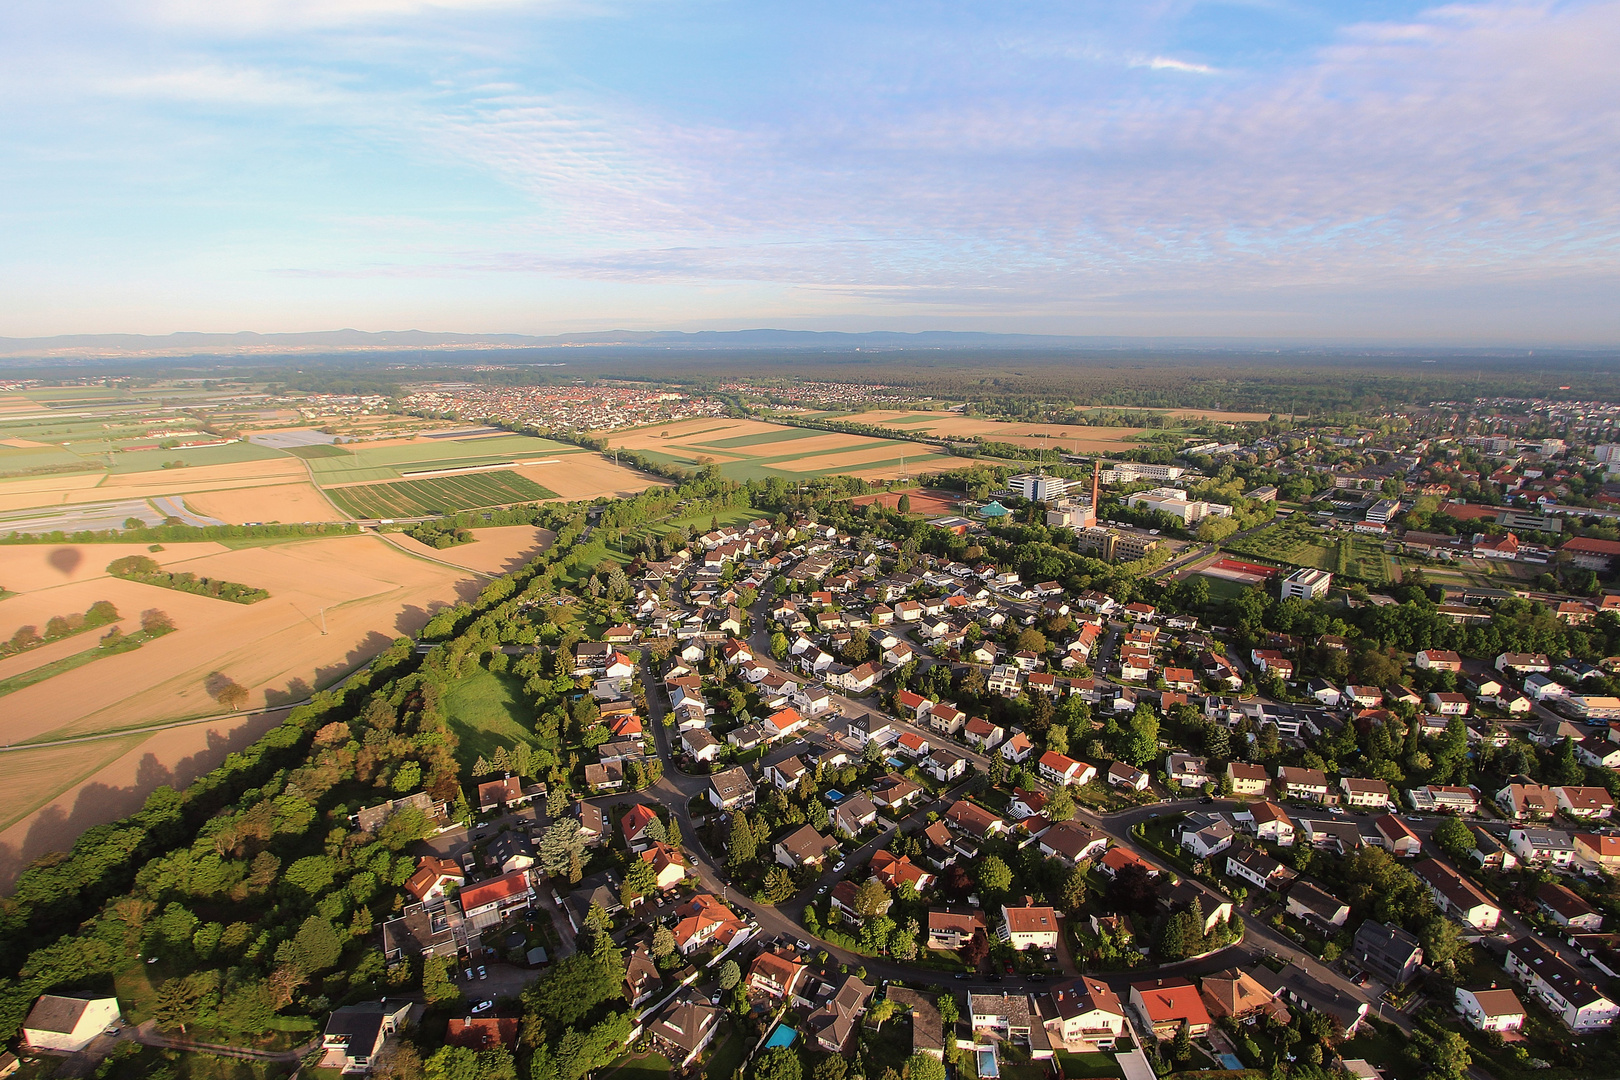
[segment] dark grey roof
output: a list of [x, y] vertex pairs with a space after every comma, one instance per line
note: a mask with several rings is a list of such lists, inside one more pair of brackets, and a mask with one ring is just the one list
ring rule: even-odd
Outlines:
[[332, 1013], [324, 1032], [328, 1041], [338, 1036], [344, 1037], [353, 1056], [368, 1056], [377, 1043], [382, 1030], [385, 1014], [383, 1004], [372, 1002], [342, 1007]]
[[23, 1027], [31, 1030], [57, 1032], [66, 1034], [72, 1033], [92, 999], [48, 994], [40, 997], [28, 1014]]

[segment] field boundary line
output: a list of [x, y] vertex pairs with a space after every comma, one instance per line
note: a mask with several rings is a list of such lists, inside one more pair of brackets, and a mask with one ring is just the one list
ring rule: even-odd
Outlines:
[[326, 494], [325, 490], [316, 479], [309, 460], [288, 454], [301, 463], [311, 484], [320, 495], [323, 500], [340, 516], [340, 520], [348, 522], [358, 521]]
[[222, 713], [107, 731], [43, 741], [30, 741], [0, 746], [0, 753], [16, 752], [57, 747], [151, 733], [182, 727], [231, 719], [240, 719], [288, 710], [310, 702], [313, 698], [307, 697], [301, 700], [227, 713]]
[[379, 530], [375, 534], [406, 555], [431, 563], [455, 570], [468, 573], [491, 580], [499, 576], [428, 556], [420, 552], [412, 550], [395, 542], [392, 538], [393, 534], [383, 532]]

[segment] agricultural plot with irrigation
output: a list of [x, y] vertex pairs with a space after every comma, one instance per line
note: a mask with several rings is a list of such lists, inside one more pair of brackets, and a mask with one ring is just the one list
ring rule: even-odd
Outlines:
[[556, 498], [557, 493], [521, 475], [503, 470], [437, 478], [361, 484], [328, 489], [326, 494], [338, 506], [353, 517], [363, 519], [383, 519], [421, 517]]

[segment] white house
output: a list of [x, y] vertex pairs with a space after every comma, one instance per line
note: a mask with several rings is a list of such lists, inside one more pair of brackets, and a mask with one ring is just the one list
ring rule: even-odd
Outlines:
[[949, 782], [962, 776], [966, 772], [967, 760], [960, 755], [946, 749], [938, 749], [922, 762], [922, 767], [940, 782]]
[[1016, 732], [1001, 745], [1000, 752], [1005, 760], [1014, 764], [1021, 764], [1026, 761], [1034, 750], [1034, 744], [1021, 732]]
[[1620, 1013], [1620, 1007], [1583, 978], [1553, 950], [1534, 937], [1526, 936], [1510, 944], [1504, 966], [1509, 973], [1519, 980], [1573, 1032], [1583, 1033], [1610, 1028]]
[[29, 1012], [23, 1024], [23, 1043], [30, 1049], [73, 1053], [84, 1049], [106, 1028], [118, 1022], [121, 1013], [116, 997], [84, 997], [47, 994], [39, 998]]
[[1515, 992], [1506, 988], [1496, 988], [1471, 990], [1459, 986], [1455, 992], [1456, 1004], [1465, 1021], [1479, 1031], [1514, 1032], [1521, 1030], [1526, 1018], [1525, 1008]]
[[1055, 784], [1066, 785], [1082, 785], [1096, 778], [1097, 773], [1095, 767], [1054, 751], [1046, 751], [1039, 760], [1039, 772], [1043, 778]]
[[1058, 941], [1058, 920], [1056, 912], [1050, 907], [1029, 906], [1012, 908], [1002, 906], [1005, 939], [1016, 951], [1034, 948], [1055, 949]]
[[1560, 867], [1569, 865], [1574, 859], [1575, 853], [1573, 841], [1569, 835], [1561, 831], [1530, 827], [1513, 828], [1509, 834], [1509, 846], [1522, 862]]
[[1250, 809], [1251, 819], [1250, 827], [1258, 839], [1271, 842], [1283, 847], [1290, 847], [1295, 843], [1296, 830], [1294, 824], [1283, 809], [1272, 802], [1261, 802], [1252, 805]]
[[1211, 818], [1207, 815], [1191, 815], [1185, 824], [1180, 836], [1180, 845], [1190, 851], [1196, 858], [1205, 859], [1232, 846], [1236, 832], [1230, 823], [1223, 818]]
[[1346, 805], [1357, 808], [1376, 809], [1388, 809], [1391, 804], [1391, 790], [1386, 782], [1380, 780], [1349, 777], [1342, 777], [1340, 783], [1341, 788], [1344, 792]]

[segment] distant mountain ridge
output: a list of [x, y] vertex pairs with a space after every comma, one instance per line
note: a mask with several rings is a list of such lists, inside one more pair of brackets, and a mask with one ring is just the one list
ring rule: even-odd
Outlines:
[[303, 333], [212, 333], [182, 332], [165, 335], [109, 334], [21, 338], [0, 337], [0, 356], [24, 358], [168, 356], [216, 353], [277, 355], [291, 352], [397, 350], [409, 349], [554, 348], [584, 347], [725, 349], [738, 348], [883, 348], [979, 348], [1104, 347], [1133, 340], [1124, 338], [1093, 338], [949, 331], [899, 332], [851, 332], [756, 329], [733, 331], [609, 331], [548, 336], [446, 333], [413, 330], [374, 332], [345, 329]]

